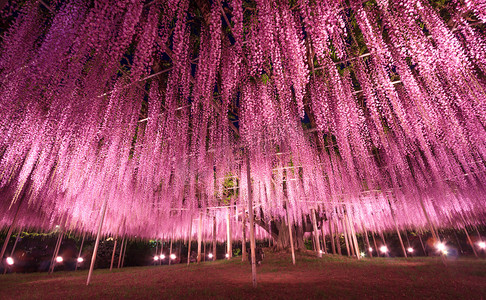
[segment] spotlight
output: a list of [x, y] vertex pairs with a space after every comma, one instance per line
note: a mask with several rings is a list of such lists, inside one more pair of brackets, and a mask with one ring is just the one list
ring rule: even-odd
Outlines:
[[8, 265], [13, 265], [14, 263], [14, 261], [12, 257], [8, 257], [7, 256], [6, 261]]
[[481, 249], [485, 249], [486, 247], [486, 242], [482, 241], [478, 243], [478, 244]]
[[410, 247], [406, 250], [410, 253], [413, 253], [414, 249], [411, 247]]
[[365, 257], [365, 253], [363, 252], [361, 252], [360, 255], [361, 257]]
[[436, 246], [436, 247], [440, 252], [444, 252], [445, 251], [446, 253], [446, 247], [444, 243], [438, 243]]
[[381, 252], [384, 253], [388, 252], [388, 250], [387, 246], [381, 246], [380, 249]]
[[323, 251], [321, 250], [318, 251], [320, 252], [318, 253], [323, 254]]
[[226, 258], [229, 258], [229, 254], [227, 252], [225, 255]]
[[159, 256], [155, 255], [154, 258], [155, 261], [158, 261], [159, 260]]
[[208, 256], [211, 260], [213, 258], [213, 254], [211, 253], [209, 253]]
[[176, 255], [174, 254], [170, 254], [170, 258], [173, 260], [177, 259], [176, 258]]
[[163, 254], [161, 254], [160, 257], [161, 260], [165, 259], [165, 255]]
[[374, 251], [373, 250], [372, 246], [371, 248], [370, 246], [368, 250], [370, 251], [368, 252], [370, 252]]
[[77, 260], [78, 263], [81, 263], [85, 260], [81, 257], [78, 257]]
[[63, 258], [61, 256], [57, 256], [56, 258], [56, 262], [58, 263], [62, 263], [63, 262]]

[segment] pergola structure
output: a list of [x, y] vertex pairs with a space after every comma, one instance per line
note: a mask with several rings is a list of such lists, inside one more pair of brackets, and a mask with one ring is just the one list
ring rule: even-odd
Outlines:
[[256, 222], [255, 238], [273, 236], [287, 228], [291, 231], [311, 223], [317, 236], [345, 232], [352, 249], [357, 246], [356, 233], [410, 230], [430, 230], [436, 237], [437, 229], [484, 225], [486, 208], [484, 195], [486, 180], [486, 42], [484, 29], [486, 6], [482, 0], [421, 1], [369, 0], [296, 0], [289, 1], [243, 0], [151, 0], [33, 1], [0, 1], [3, 15], [0, 66], [0, 224], [5, 228], [32, 228], [45, 231], [55, 225], [80, 232], [160, 239], [209, 237], [222, 240], [229, 235], [239, 239], [247, 230], [246, 221]]

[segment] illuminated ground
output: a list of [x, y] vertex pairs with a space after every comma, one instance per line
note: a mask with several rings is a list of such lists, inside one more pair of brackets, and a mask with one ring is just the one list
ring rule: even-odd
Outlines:
[[399, 298], [474, 299], [483, 299], [486, 295], [486, 260], [464, 258], [447, 262], [447, 267], [438, 258], [388, 259], [366, 259], [359, 261], [341, 257], [327, 256], [320, 261], [309, 254], [298, 254], [296, 267], [292, 265], [287, 253], [271, 254], [267, 253], [262, 266], [258, 267], [258, 278], [259, 286], [256, 290], [251, 287], [250, 266], [236, 258], [231, 261], [206, 262], [199, 265], [192, 264], [188, 267], [184, 265], [128, 268], [111, 272], [104, 270], [95, 271], [91, 286], [85, 287], [86, 271], [78, 272], [58, 272], [53, 275], [43, 273], [3, 275], [0, 281], [0, 299], [102, 299], [185, 298], [193, 299], [208, 298], [221, 298], [244, 299], [261, 298], [265, 299], [328, 298], [336, 299], [347, 298], [372, 298], [395, 299]]

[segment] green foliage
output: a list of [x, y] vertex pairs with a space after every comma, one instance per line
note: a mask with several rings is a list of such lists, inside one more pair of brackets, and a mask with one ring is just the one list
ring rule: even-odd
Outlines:
[[230, 205], [232, 197], [233, 198], [237, 198], [238, 196], [237, 180], [233, 174], [232, 173], [228, 173], [227, 175], [226, 173], [223, 183], [223, 192], [221, 196], [221, 204], [226, 205]]
[[313, 248], [312, 241], [308, 239], [304, 240], [304, 245], [307, 250], [313, 250]]
[[262, 74], [261, 79], [261, 81], [265, 84], [267, 84], [269, 80], [269, 78], [267, 74]]
[[235, 248], [237, 249], [233, 249], [233, 256], [239, 256], [241, 252], [241, 249], [239, 248]]

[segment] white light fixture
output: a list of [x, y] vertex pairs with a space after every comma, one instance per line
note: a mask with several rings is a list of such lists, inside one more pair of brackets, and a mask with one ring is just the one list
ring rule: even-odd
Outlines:
[[486, 242], [482, 241], [478, 243], [478, 245], [481, 249], [485, 249], [486, 247]]
[[213, 254], [211, 253], [209, 253], [208, 256], [211, 260], [213, 258]]
[[383, 245], [385, 246], [381, 246], [380, 249], [381, 252], [384, 253], [388, 252], [388, 250], [387, 246]]
[[413, 253], [414, 249], [411, 247], [410, 247], [406, 250], [410, 253]]
[[176, 258], [176, 255], [174, 254], [170, 254], [170, 258], [173, 260], [177, 259]]
[[155, 261], [158, 261], [159, 260], [159, 256], [155, 255], [154, 258]]
[[160, 257], [161, 260], [165, 259], [165, 255], [163, 254], [161, 254]]
[[229, 258], [229, 254], [227, 252], [225, 256], [227, 258]]
[[321, 250], [318, 251], [320, 252], [318, 253], [323, 254], [323, 251]]
[[14, 263], [14, 261], [12, 257], [8, 257], [7, 256], [6, 261], [8, 265], [13, 265]]
[[365, 257], [365, 253], [363, 252], [360, 253], [361, 257]]
[[78, 263], [81, 263], [85, 260], [81, 257], [78, 257], [77, 260]]
[[58, 263], [62, 263], [63, 262], [63, 258], [61, 256], [57, 256], [56, 258], [56, 262]]
[[437, 249], [442, 252], [446, 251], [446, 247], [444, 243], [438, 243], [436, 246]]
[[370, 246], [368, 250], [370, 251], [368, 252], [370, 252], [374, 251], [373, 250], [372, 246], [371, 248]]

